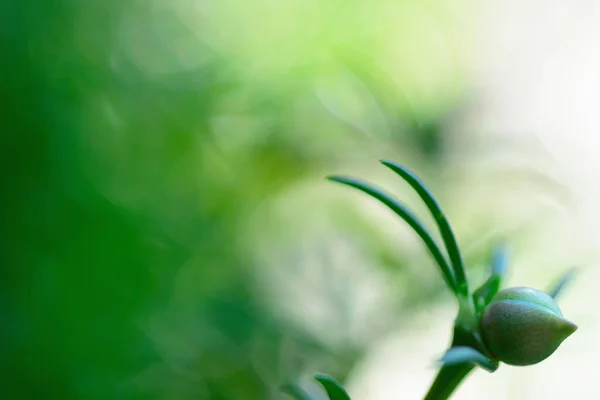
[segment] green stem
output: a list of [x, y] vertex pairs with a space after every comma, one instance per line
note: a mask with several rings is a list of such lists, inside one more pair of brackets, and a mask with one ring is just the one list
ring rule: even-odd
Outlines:
[[[464, 363], [452, 365], [442, 365], [424, 400], [448, 400], [452, 394], [460, 384], [475, 367], [473, 363]], [[453, 331], [453, 338], [451, 348], [457, 346], [466, 346], [471, 347], [487, 355], [487, 352], [482, 349], [476, 333], [470, 327], [465, 329], [459, 325], [455, 325]]]
[[459, 385], [474, 368], [472, 364], [466, 364], [443, 366], [440, 370], [424, 400], [448, 400], [452, 394]]

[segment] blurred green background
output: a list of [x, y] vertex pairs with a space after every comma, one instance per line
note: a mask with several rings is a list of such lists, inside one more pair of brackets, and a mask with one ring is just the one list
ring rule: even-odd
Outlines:
[[[411, 315], [451, 301], [429, 255], [413, 233], [386, 208], [358, 193], [324, 181], [326, 174], [349, 174], [370, 180], [394, 192], [426, 218], [418, 197], [376, 162], [382, 158], [395, 159], [418, 173], [441, 201], [454, 225], [475, 281], [482, 280], [490, 248], [504, 236], [527, 237], [537, 203], [526, 201], [531, 190], [556, 191], [557, 185], [538, 173], [481, 161], [494, 156], [482, 151], [477, 140], [453, 128], [470, 105], [473, 4], [466, 2], [400, 0], [346, 1], [293, 0], [113, 1], [54, 0], [4, 3], [0, 8], [0, 32], [3, 38], [2, 203], [0, 354], [5, 399], [284, 399], [277, 388], [285, 382], [303, 382], [314, 371], [326, 372], [345, 382], [377, 342], [396, 331], [411, 331]], [[431, 360], [438, 354], [433, 351], [422, 358]], [[438, 352], [448, 339], [440, 336]]]

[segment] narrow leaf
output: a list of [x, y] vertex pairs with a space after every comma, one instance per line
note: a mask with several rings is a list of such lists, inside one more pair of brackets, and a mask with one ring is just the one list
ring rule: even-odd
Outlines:
[[453, 347], [447, 351], [445, 355], [439, 361], [445, 365], [454, 365], [467, 363], [476, 365], [490, 372], [494, 371], [498, 368], [497, 362], [490, 359], [474, 348], [465, 346], [456, 346], [458, 347]]
[[411, 227], [421, 238], [424, 242], [441, 269], [444, 279], [448, 287], [455, 293], [457, 289], [453, 274], [448, 263], [430, 234], [422, 224], [409, 210], [390, 195], [377, 188], [356, 179], [336, 176], [330, 176], [329, 180], [353, 187], [375, 198], [387, 206], [411, 226]]
[[286, 384], [281, 387], [281, 391], [287, 394], [296, 400], [312, 400], [308, 393], [298, 386], [296, 385], [290, 384]]
[[548, 293], [551, 297], [556, 299], [560, 294], [568, 285], [574, 278], [578, 271], [577, 267], [572, 269], [566, 272], [557, 282], [554, 286]]
[[425, 203], [434, 218], [444, 242], [452, 265], [454, 269], [458, 289], [461, 294], [468, 295], [468, 284], [461, 254], [456, 239], [449, 222], [439, 204], [433, 195], [421, 180], [413, 173], [403, 166], [391, 161], [381, 160], [382, 164], [389, 168], [403, 178], [417, 192], [419, 196]]
[[489, 304], [500, 288], [505, 275], [507, 267], [508, 254], [506, 246], [503, 243], [494, 250], [491, 263], [492, 264], [490, 277], [473, 293], [473, 300], [478, 311], [482, 310], [487, 304]]
[[314, 379], [320, 383], [323, 387], [329, 396], [330, 400], [350, 400], [350, 397], [342, 385], [338, 382], [332, 377], [328, 375], [324, 374], [315, 374]]
[[506, 275], [508, 260], [508, 250], [507, 245], [503, 243], [498, 245], [494, 251], [492, 259], [492, 275], [496, 275], [502, 278]]
[[473, 294], [473, 298], [477, 311], [481, 311], [485, 306], [489, 304], [500, 288], [501, 281], [500, 277], [496, 275], [491, 275]]

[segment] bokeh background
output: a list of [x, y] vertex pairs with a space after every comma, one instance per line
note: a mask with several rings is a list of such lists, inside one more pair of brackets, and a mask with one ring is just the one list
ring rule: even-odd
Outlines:
[[490, 251], [499, 241], [507, 241], [512, 252], [509, 284], [547, 288], [569, 267], [583, 268], [561, 301], [562, 312], [581, 327], [548, 361], [528, 368], [503, 367], [493, 375], [478, 370], [457, 390], [456, 399], [599, 399], [595, 361], [600, 354], [597, 291], [600, 208], [598, 109], [600, 102], [600, 4], [594, 1], [298, 0], [14, 1], [0, 4], [2, 127], [0, 330], [1, 397], [5, 399], [203, 399], [220, 400], [285, 399], [277, 387], [295, 381], [318, 396], [320, 390], [307, 379], [315, 371], [327, 372], [343, 382], [356, 400], [421, 399], [436, 372], [434, 361], [447, 347], [455, 307], [427, 251], [407, 226], [377, 201], [323, 179], [328, 174], [349, 174], [378, 184], [404, 200], [432, 226], [425, 209], [410, 188], [376, 161], [383, 158], [399, 161], [419, 174], [439, 199], [453, 224], [474, 285], [484, 280]]

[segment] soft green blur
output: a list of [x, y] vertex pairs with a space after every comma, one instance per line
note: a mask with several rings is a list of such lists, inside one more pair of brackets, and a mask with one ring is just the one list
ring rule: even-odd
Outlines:
[[[278, 399], [280, 383], [297, 381], [318, 369], [344, 380], [372, 344], [394, 329], [410, 329], [406, 314], [451, 299], [424, 247], [393, 214], [363, 195], [324, 181], [325, 175], [347, 173], [376, 182], [402, 196], [421, 215], [426, 215], [416, 198], [398, 179], [376, 163], [381, 157], [399, 161], [419, 173], [458, 223], [459, 237], [476, 237], [492, 223], [480, 215], [472, 228], [452, 190], [461, 173], [443, 175], [453, 166], [445, 126], [461, 106], [468, 89], [465, 60], [469, 53], [462, 21], [469, 15], [469, 3], [407, 0], [343, 1], [290, 0], [144, 1], [39, 1], [2, 4], [0, 29], [5, 39], [3, 61], [2, 205], [0, 358], [5, 399]], [[466, 254], [470, 267], [482, 264], [494, 239], [493, 234]]]

